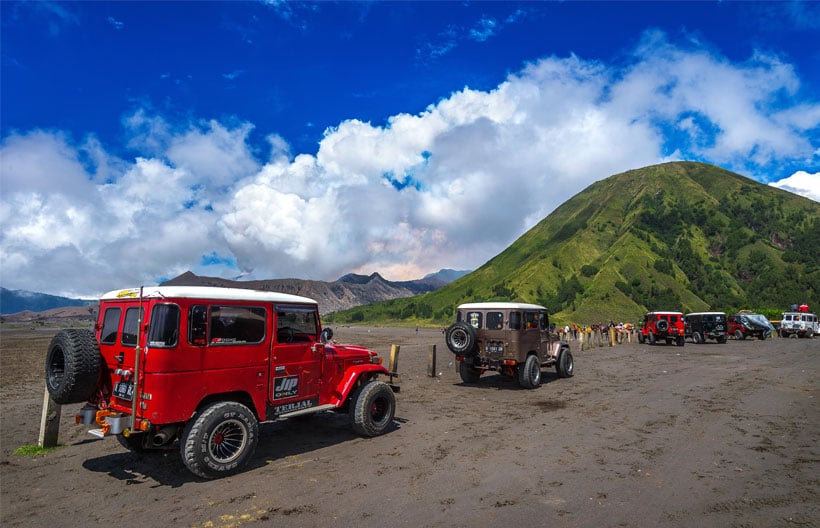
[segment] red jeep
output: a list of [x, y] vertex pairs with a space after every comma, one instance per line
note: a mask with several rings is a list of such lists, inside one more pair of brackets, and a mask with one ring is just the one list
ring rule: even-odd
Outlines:
[[60, 331], [49, 345], [46, 361], [46, 385], [52, 399], [59, 404], [87, 402], [77, 417], [77, 423], [98, 424], [101, 428], [88, 431], [97, 436], [115, 435], [122, 444], [135, 452], [178, 447], [189, 471], [206, 479], [237, 473], [252, 457], [259, 437], [259, 422], [328, 410], [348, 412], [353, 429], [363, 436], [378, 436], [392, 427], [395, 411], [394, 374], [384, 367], [377, 353], [358, 346], [330, 344], [331, 329], [322, 330], [317, 302], [307, 298], [272, 292], [225, 288], [170, 286], [121, 290], [105, 294], [100, 301], [99, 317], [94, 331], [74, 329]]
[[674, 342], [679, 346], [684, 346], [685, 330], [684, 325], [684, 321], [682, 312], [667, 311], [655, 311], [645, 314], [640, 334], [637, 336], [640, 343], [646, 342], [653, 345], [660, 341], [665, 341], [667, 345]]

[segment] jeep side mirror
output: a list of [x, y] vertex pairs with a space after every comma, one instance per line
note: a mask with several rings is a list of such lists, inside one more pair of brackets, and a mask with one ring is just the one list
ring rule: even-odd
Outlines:
[[333, 335], [333, 330], [330, 328], [324, 328], [321, 333], [320, 338], [322, 343], [326, 343], [332, 339]]

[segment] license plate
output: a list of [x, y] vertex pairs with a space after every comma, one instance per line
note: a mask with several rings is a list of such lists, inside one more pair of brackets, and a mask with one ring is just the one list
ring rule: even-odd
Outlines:
[[113, 395], [118, 398], [123, 399], [130, 401], [133, 397], [133, 382], [127, 381], [121, 381], [114, 384]]

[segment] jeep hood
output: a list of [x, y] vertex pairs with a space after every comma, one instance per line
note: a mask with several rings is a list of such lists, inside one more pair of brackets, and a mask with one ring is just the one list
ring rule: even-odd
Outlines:
[[331, 350], [341, 357], [346, 358], [356, 358], [361, 357], [369, 359], [374, 356], [378, 355], [376, 352], [362, 346], [341, 344], [327, 344], [325, 348]]

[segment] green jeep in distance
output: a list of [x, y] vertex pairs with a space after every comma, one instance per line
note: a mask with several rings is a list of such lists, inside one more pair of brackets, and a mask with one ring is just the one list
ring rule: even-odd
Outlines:
[[455, 322], [445, 330], [445, 337], [448, 348], [455, 354], [461, 378], [466, 383], [475, 383], [485, 371], [495, 371], [518, 380], [522, 387], [532, 389], [541, 385], [541, 368], [555, 366], [558, 376], [564, 378], [573, 376], [573, 360], [569, 345], [551, 331], [546, 307], [533, 304], [508, 302], [482, 302], [459, 305]]

